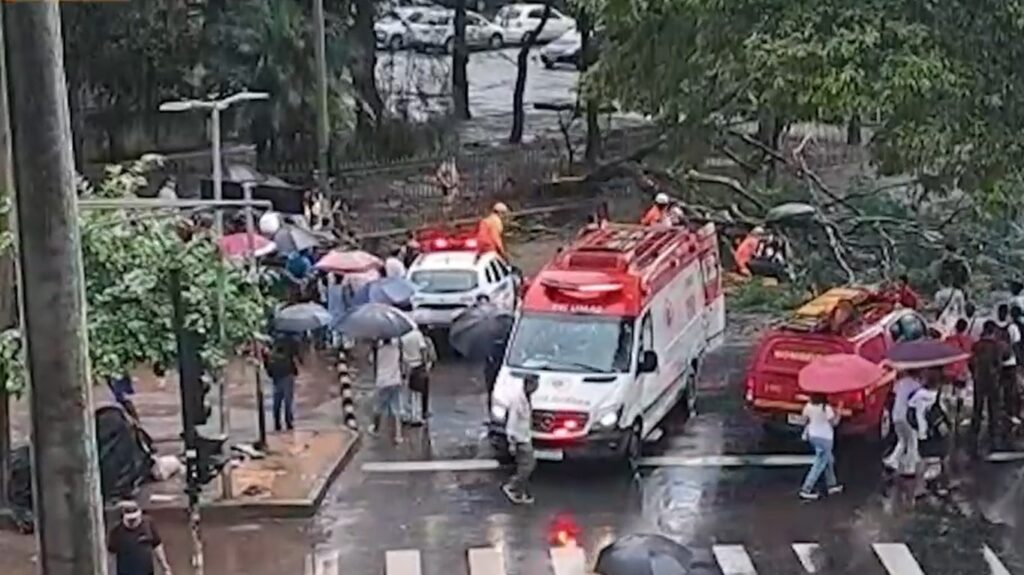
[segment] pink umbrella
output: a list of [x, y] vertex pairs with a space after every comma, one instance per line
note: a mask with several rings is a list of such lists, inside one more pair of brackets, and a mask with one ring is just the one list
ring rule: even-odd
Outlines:
[[[229, 258], [237, 258], [244, 257], [249, 254], [250, 248], [250, 235], [246, 233], [237, 233], [223, 236], [218, 241], [218, 245], [223, 255]], [[256, 234], [251, 234], [251, 243], [255, 256], [260, 257], [269, 254], [276, 250], [276, 244], [260, 235]]]
[[894, 377], [895, 373], [876, 364], [860, 356], [851, 354], [833, 354], [815, 359], [799, 371], [798, 384], [804, 392], [830, 394], [865, 389], [888, 382]]
[[365, 272], [382, 267], [383, 263], [379, 258], [367, 252], [359, 250], [344, 251], [338, 250], [332, 250], [318, 261], [315, 266], [319, 270], [341, 274]]

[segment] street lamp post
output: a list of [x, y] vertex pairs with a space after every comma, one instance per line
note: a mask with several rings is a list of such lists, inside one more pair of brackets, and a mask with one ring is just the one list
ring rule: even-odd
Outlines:
[[[220, 114], [234, 104], [243, 102], [265, 100], [269, 98], [268, 93], [243, 91], [218, 100], [188, 100], [164, 102], [159, 107], [160, 112], [184, 112], [196, 110], [209, 111], [211, 118], [211, 128], [210, 133], [211, 141], [213, 193], [215, 203], [223, 200], [223, 183], [220, 120]], [[218, 267], [218, 283], [216, 307], [219, 344], [223, 344], [225, 337], [224, 317], [225, 313], [225, 279], [223, 267]], [[219, 424], [221, 433], [229, 434], [229, 411], [226, 401], [226, 384], [222, 373], [218, 401]], [[215, 233], [218, 238], [223, 237], [223, 212], [219, 209], [215, 215]], [[225, 470], [223, 494], [226, 499], [232, 497], [230, 481], [226, 476], [228, 470]]]

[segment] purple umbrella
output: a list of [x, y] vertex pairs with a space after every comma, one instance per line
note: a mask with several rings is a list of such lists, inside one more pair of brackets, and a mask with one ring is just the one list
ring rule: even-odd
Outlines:
[[939, 340], [919, 340], [896, 343], [887, 353], [885, 363], [896, 370], [906, 370], [942, 367], [968, 359], [971, 355]]

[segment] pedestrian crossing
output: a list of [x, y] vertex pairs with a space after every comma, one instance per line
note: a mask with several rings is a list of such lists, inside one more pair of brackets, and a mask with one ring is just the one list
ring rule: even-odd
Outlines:
[[[776, 575], [778, 567], [757, 566], [743, 544], [717, 544], [710, 547], [711, 556], [721, 575]], [[903, 543], [880, 542], [871, 545], [871, 550], [879, 564], [879, 573], [890, 575], [929, 575], [918, 562], [909, 546]], [[501, 547], [467, 548], [465, 555], [465, 572], [452, 572], [451, 575], [521, 575], [520, 570], [510, 563], [505, 549]], [[549, 573], [530, 573], [527, 575], [591, 575], [590, 567], [597, 554], [589, 558], [583, 549], [573, 545], [549, 548], [547, 561], [551, 568]], [[383, 575], [423, 575], [426, 569], [421, 551], [416, 549], [385, 550], [383, 560]], [[791, 548], [797, 565], [808, 575], [826, 573], [825, 557], [819, 543], [792, 543]], [[306, 575], [350, 575], [344, 568], [344, 563], [337, 550], [324, 550], [307, 559]], [[978, 551], [978, 565], [964, 568], [979, 575], [1013, 575], [993, 549], [986, 545]]]

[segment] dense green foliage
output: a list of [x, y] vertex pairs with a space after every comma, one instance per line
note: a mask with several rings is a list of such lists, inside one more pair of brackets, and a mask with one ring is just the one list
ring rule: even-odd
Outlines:
[[[168, 275], [172, 268], [180, 269], [183, 287], [183, 299], [188, 310], [187, 325], [205, 336], [205, 346], [201, 352], [208, 367], [218, 368], [224, 365], [226, 357], [250, 343], [264, 326], [264, 299], [241, 268], [223, 261], [211, 236], [205, 233], [196, 234], [187, 242], [176, 232], [180, 221], [176, 213], [121, 210], [83, 211], [80, 226], [86, 287], [89, 353], [94, 382], [147, 362], [173, 366], [176, 353]], [[145, 184], [145, 166], [140, 163], [126, 168], [111, 166], [105, 180], [94, 188], [83, 183], [82, 197], [129, 198]], [[25, 384], [20, 332], [12, 329], [0, 333], [0, 378], [13, 393], [19, 393]], [[218, 343], [215, 306], [218, 269], [225, 265], [225, 340], [223, 346]]]
[[1017, 189], [1024, 152], [1018, 137], [1024, 127], [1024, 76], [1018, 68], [1024, 49], [1024, 3], [1019, 0], [978, 2], [913, 0], [594, 0], [608, 37], [600, 63], [590, 78], [592, 89], [629, 110], [645, 113], [688, 137], [709, 137], [740, 122], [760, 120], [766, 114], [783, 122], [843, 122], [855, 116], [879, 118], [871, 143], [875, 160], [885, 173], [920, 174], [933, 189], [983, 191], [984, 201], [1006, 206], [1008, 188]]
[[[263, 326], [264, 310], [262, 301], [242, 269], [222, 260], [211, 235], [204, 233], [196, 234], [187, 242], [176, 233], [177, 217], [172, 213], [152, 213], [123, 210], [83, 212], [81, 228], [85, 276], [91, 365], [94, 377], [114, 374], [144, 362], [160, 362], [167, 365], [175, 355], [175, 339], [171, 328], [172, 312], [168, 281], [171, 268], [181, 269], [184, 302], [188, 311], [187, 324], [206, 337], [202, 352], [208, 366], [219, 367], [228, 355], [248, 343]], [[128, 197], [145, 184], [143, 168], [139, 165], [128, 168], [112, 167], [102, 184], [85, 192], [85, 196]], [[218, 269], [226, 265], [225, 324], [226, 340], [223, 347], [218, 345], [215, 305]]]

